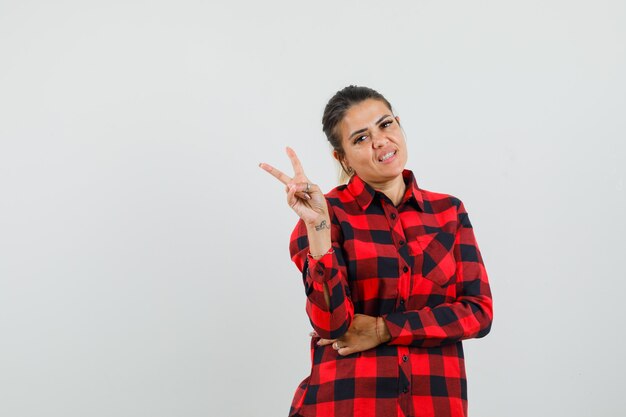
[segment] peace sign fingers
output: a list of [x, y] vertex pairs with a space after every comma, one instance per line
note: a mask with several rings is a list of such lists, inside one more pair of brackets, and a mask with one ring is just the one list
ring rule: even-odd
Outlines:
[[292, 178], [287, 175], [278, 169], [266, 163], [261, 163], [259, 166], [266, 171], [283, 183], [286, 187], [286, 191], [288, 192], [291, 185], [295, 185], [296, 189], [297, 196], [305, 199], [310, 200], [311, 198], [308, 192], [311, 185], [308, 182], [305, 177], [303, 181], [297, 182], [298, 176]]
[[294, 172], [293, 178], [269, 164], [265, 163], [258, 164], [260, 167], [285, 185], [288, 203], [293, 210], [307, 223], [312, 223], [319, 219], [320, 215], [326, 219], [328, 215], [327, 203], [324, 195], [320, 188], [309, 180], [304, 173], [302, 165], [294, 150], [287, 146], [286, 152], [291, 162]]

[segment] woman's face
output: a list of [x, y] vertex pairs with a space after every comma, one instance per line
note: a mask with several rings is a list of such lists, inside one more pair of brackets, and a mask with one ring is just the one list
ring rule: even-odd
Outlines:
[[338, 126], [345, 155], [343, 159], [344, 165], [352, 168], [361, 179], [370, 184], [378, 184], [393, 180], [402, 174], [407, 160], [407, 152], [405, 138], [399, 123], [399, 117], [394, 117], [383, 101], [368, 99], [349, 108]]

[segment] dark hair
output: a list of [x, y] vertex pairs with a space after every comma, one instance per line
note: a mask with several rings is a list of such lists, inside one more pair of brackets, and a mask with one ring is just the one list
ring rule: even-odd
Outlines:
[[[368, 99], [374, 99], [383, 102], [393, 114], [392, 106], [383, 95], [370, 88], [362, 86], [350, 85], [336, 92], [334, 96], [329, 100], [324, 110], [322, 120], [323, 130], [327, 138], [334, 150], [338, 153], [341, 158], [344, 154], [341, 138], [337, 131], [337, 126], [341, 121], [345, 115], [346, 111], [353, 106]], [[344, 170], [343, 164], [340, 162]]]

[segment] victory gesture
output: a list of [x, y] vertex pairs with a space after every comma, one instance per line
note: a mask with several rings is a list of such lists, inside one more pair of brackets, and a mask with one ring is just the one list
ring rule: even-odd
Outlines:
[[329, 227], [328, 210], [326, 199], [320, 188], [308, 179], [296, 154], [291, 148], [287, 147], [286, 151], [293, 168], [294, 176], [290, 177], [276, 168], [268, 164], [262, 162], [259, 166], [276, 178], [286, 186], [287, 197], [287, 201], [289, 205], [304, 222], [307, 226], [324, 224], [325, 227]]

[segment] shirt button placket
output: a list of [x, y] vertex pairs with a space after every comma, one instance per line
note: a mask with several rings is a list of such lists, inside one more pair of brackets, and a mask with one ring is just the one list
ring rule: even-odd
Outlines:
[[400, 407], [403, 411], [405, 416], [413, 416], [413, 408], [411, 390], [411, 375], [413, 374], [409, 360], [409, 355], [410, 355], [408, 346], [401, 346], [399, 349], [399, 358], [401, 359], [399, 363], [400, 373], [401, 379], [398, 387], [399, 403]]

